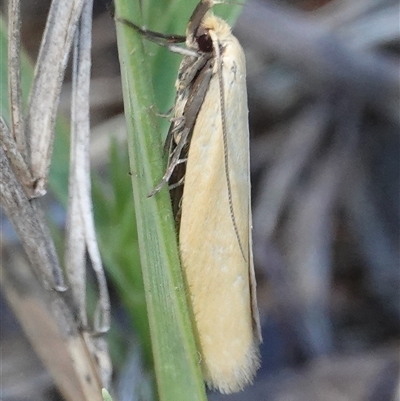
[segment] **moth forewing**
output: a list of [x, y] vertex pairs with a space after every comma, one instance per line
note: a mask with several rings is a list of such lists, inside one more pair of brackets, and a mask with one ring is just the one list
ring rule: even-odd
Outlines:
[[[259, 365], [258, 345], [260, 340], [258, 317], [255, 298], [253, 262], [251, 248], [251, 227], [248, 117], [244, 54], [238, 41], [231, 33], [230, 27], [221, 19], [207, 14], [202, 20], [197, 31], [206, 32], [212, 40], [212, 74], [198, 109], [192, 130], [187, 160], [181, 210], [179, 237], [181, 259], [195, 319], [204, 377], [210, 387], [225, 393], [238, 391], [251, 382]], [[192, 82], [189, 86], [177, 81], [178, 94], [175, 109], [185, 118], [192, 92], [198, 90], [199, 82]], [[192, 39], [188, 31], [187, 45], [196, 40], [195, 33]], [[181, 65], [187, 69], [188, 61], [185, 57]], [[201, 70], [196, 76], [201, 79]], [[179, 97], [179, 87], [183, 93]]]

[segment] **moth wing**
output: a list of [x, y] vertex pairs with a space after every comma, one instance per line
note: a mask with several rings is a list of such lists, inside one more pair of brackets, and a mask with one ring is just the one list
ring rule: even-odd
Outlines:
[[[225, 105], [228, 166], [226, 162], [221, 114], [220, 85], [217, 70], [213, 75], [193, 129], [185, 175], [180, 232], [180, 251], [198, 332], [205, 378], [211, 388], [216, 388], [224, 393], [238, 391], [251, 382], [259, 365], [258, 343], [259, 339], [259, 323], [255, 311], [256, 305], [254, 288], [255, 283], [251, 247], [249, 140], [247, 98], [245, 78], [245, 62], [242, 50], [236, 39], [231, 34], [222, 54], [222, 71]], [[231, 187], [228, 192], [228, 179]]]

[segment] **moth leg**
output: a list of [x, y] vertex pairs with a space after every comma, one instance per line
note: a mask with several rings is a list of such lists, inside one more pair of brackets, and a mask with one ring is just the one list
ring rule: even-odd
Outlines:
[[[179, 117], [174, 117], [171, 121], [172, 123], [169, 129], [166, 139], [164, 143], [163, 152], [169, 154], [168, 163], [169, 165], [171, 158], [171, 151], [173, 142], [179, 142], [179, 137], [175, 139], [175, 133], [183, 128], [185, 124], [185, 119], [184, 115]], [[173, 124], [176, 123], [178, 124]]]
[[174, 108], [170, 108], [166, 113], [156, 113], [157, 116], [162, 118], [166, 118], [172, 123], [179, 122], [179, 124], [175, 126], [174, 125], [173, 131], [175, 131], [181, 128], [184, 125], [180, 122], [183, 121], [185, 117], [181, 116], [176, 117], [172, 117], [173, 111], [174, 113]]
[[[172, 116], [174, 109], [172, 106], [166, 113], [159, 113], [156, 109], [155, 113], [157, 117], [166, 118], [170, 120], [171, 121]], [[155, 106], [151, 106], [152, 108], [156, 108]]]
[[182, 132], [180, 139], [176, 147], [172, 152], [166, 171], [164, 175], [160, 181], [150, 193], [147, 197], [151, 197], [158, 193], [169, 180], [176, 166], [180, 164], [182, 159], [180, 159], [180, 155], [183, 149], [187, 142], [187, 138], [189, 134], [190, 130], [189, 128], [185, 128]]
[[182, 91], [193, 83], [195, 77], [203, 68], [207, 62], [211, 59], [211, 55], [202, 54], [202, 56], [196, 59], [188, 59], [183, 61], [184, 65], [181, 67], [180, 72], [178, 78], [179, 86], [178, 90]]
[[[184, 185], [185, 177], [182, 177], [179, 181], [171, 185], [169, 185], [169, 190], [172, 190], [183, 185]], [[185, 160], [181, 160], [181, 162], [183, 162], [187, 160], [186, 158]]]
[[176, 122], [180, 123], [172, 129], [174, 130], [172, 131], [175, 131], [182, 127], [182, 120], [183, 122], [185, 118], [184, 116], [180, 116], [178, 117], [174, 117], [170, 118], [170, 122], [174, 123]]

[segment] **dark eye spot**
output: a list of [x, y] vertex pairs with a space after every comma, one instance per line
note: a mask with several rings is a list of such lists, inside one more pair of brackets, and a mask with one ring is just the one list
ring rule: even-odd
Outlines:
[[212, 45], [212, 41], [209, 35], [205, 34], [198, 36], [197, 39], [197, 43], [200, 51], [207, 53], [211, 52], [213, 47]]

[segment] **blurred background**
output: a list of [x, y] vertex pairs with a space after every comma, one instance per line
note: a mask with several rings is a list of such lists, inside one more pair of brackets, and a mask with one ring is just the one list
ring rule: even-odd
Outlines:
[[[210, 392], [209, 401], [311, 401], [388, 401], [399, 399], [400, 346], [400, 209], [400, 122], [399, 118], [400, 76], [398, 65], [400, 54], [399, 3], [394, 0], [323, 0], [261, 1], [247, 0], [233, 30], [246, 52], [251, 143], [254, 252], [263, 335], [262, 365], [254, 385], [240, 394], [225, 396]], [[131, 268], [133, 260], [138, 260], [128, 161], [126, 152], [122, 94], [114, 22], [110, 14], [111, 3], [97, 0], [94, 7], [91, 104], [93, 191], [96, 221], [105, 267], [108, 273], [113, 309], [113, 326], [109, 338], [114, 365], [115, 386], [121, 401], [150, 399], [151, 389], [146, 364], [146, 344], [145, 311], [139, 273]], [[0, 298], [1, 401], [62, 400], [49, 374], [36, 357], [4, 296]], [[36, 59], [49, 5], [49, 1], [22, 1], [22, 42], [31, 61]], [[0, 263], [18, 266], [27, 263], [5, 215], [1, 214]], [[65, 212], [57, 194], [48, 199], [49, 214], [58, 229], [63, 229]], [[71, 77], [67, 73], [60, 106], [60, 115], [68, 121]], [[2, 13], [8, 7], [4, 0], [0, 2]]]

